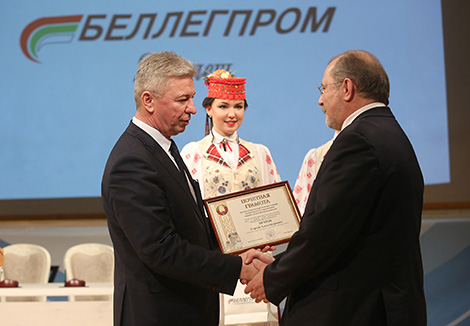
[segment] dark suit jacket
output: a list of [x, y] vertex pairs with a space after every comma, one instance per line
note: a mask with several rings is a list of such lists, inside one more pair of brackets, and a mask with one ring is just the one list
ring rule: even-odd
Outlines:
[[[214, 250], [216, 242], [210, 225], [191, 195], [188, 185], [181, 177], [176, 167], [165, 152], [152, 137], [131, 122], [112, 150], [105, 168], [102, 184], [102, 200], [115, 253], [114, 298], [114, 325], [166, 325], [218, 325], [219, 315], [219, 292], [233, 294], [242, 264], [240, 257], [224, 255]], [[199, 193], [199, 188], [195, 186], [195, 190]]]
[[265, 291], [268, 299], [276, 305], [287, 295], [288, 297], [281, 325], [302, 325], [331, 326], [343, 325], [378, 326], [382, 325], [415, 326], [426, 324], [426, 311], [423, 290], [423, 275], [419, 239], [421, 220], [423, 188], [423, 179], [413, 148], [389, 108], [373, 108], [363, 113], [338, 135], [324, 159], [309, 196], [299, 230], [292, 238], [285, 253], [265, 270], [264, 277]]

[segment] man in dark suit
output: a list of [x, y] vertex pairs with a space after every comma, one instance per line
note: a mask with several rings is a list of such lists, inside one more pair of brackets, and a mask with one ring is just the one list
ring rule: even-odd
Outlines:
[[151, 325], [218, 325], [219, 315], [219, 292], [233, 294], [238, 277], [246, 277], [254, 271], [252, 266], [243, 265], [241, 257], [225, 255], [215, 250], [216, 240], [203, 208], [199, 188], [180, 163], [181, 158], [174, 152], [171, 137], [184, 131], [196, 109], [192, 100], [195, 93], [193, 79], [197, 72], [189, 61], [173, 53], [163, 52], [150, 55], [140, 62], [136, 76], [134, 93], [137, 109], [135, 116], [112, 150], [105, 168], [102, 183], [102, 200], [115, 253], [114, 296], [114, 324], [142, 326]]
[[334, 57], [326, 68], [320, 88], [321, 95], [318, 102], [326, 116], [326, 124], [333, 129], [341, 130], [324, 159], [310, 193], [298, 232], [294, 234], [285, 252], [273, 261], [257, 252], [250, 253], [246, 263], [256, 256], [270, 265], [260, 267], [260, 271], [245, 289], [255, 298], [277, 304], [287, 296], [287, 301], [281, 324], [298, 326], [305, 325], [415, 326], [426, 325], [426, 310], [423, 287], [423, 275], [419, 239], [422, 212], [423, 178], [412, 146], [388, 107], [389, 80], [382, 66], [374, 56], [364, 51], [351, 50]]

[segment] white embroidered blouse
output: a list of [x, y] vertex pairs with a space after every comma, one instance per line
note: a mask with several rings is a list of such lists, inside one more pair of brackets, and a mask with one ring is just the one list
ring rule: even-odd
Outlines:
[[181, 155], [193, 178], [199, 181], [201, 191], [203, 198], [208, 198], [248, 189], [281, 181], [280, 177], [270, 152], [266, 146], [245, 141], [239, 138], [236, 132], [230, 137], [224, 137], [213, 130], [213, 132], [198, 142], [192, 142], [184, 146], [181, 152]]

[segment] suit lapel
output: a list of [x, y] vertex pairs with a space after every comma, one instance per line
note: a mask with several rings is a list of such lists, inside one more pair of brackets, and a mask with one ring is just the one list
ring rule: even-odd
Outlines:
[[[201, 197], [199, 192], [199, 198], [196, 194], [197, 204], [189, 188], [189, 184], [182, 179], [180, 172], [160, 145], [149, 135], [131, 122], [126, 131], [130, 133], [141, 140], [143, 144], [147, 147], [149, 151], [159, 163], [171, 176], [188, 198], [186, 201], [191, 202], [192, 208], [196, 211], [199, 218], [206, 226], [205, 219], [201, 210], [203, 203], [199, 202]], [[190, 180], [196, 193], [197, 184], [192, 179]], [[199, 191], [198, 187], [197, 191]]]

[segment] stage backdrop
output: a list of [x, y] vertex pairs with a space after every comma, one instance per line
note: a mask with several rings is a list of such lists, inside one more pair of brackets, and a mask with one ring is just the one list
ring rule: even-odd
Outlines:
[[205, 113], [200, 104], [207, 93], [201, 77], [218, 68], [224, 68], [247, 80], [246, 90], [249, 107], [239, 134], [243, 139], [264, 144], [270, 148], [282, 179], [288, 180], [293, 187], [304, 156], [310, 148], [320, 146], [334, 135], [325, 125], [323, 113], [317, 103], [319, 95], [317, 88], [330, 58], [346, 49], [365, 49], [376, 55], [381, 61], [389, 75], [391, 86], [390, 106], [415, 147], [427, 184], [449, 183], [449, 166], [445, 79], [443, 51], [441, 5], [439, 0], [357, 1], [336, 0], [326, 1], [171, 1], [45, 1], [35, 2], [19, 0], [1, 3], [0, 8], [1, 44], [0, 105], [2, 126], [0, 130], [0, 199], [62, 198], [67, 197], [95, 197], [100, 195], [101, 175], [110, 150], [135, 113], [133, 94], [133, 80], [139, 60], [148, 53], [159, 51], [173, 51], [194, 62], [200, 72], [195, 80], [198, 111], [185, 132], [175, 137], [179, 147], [203, 137]]

